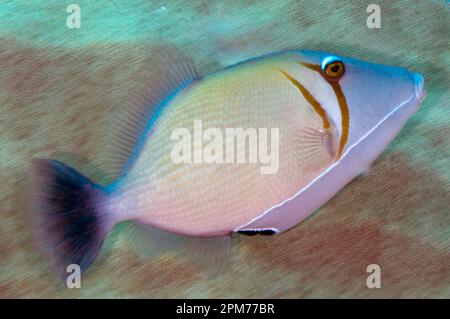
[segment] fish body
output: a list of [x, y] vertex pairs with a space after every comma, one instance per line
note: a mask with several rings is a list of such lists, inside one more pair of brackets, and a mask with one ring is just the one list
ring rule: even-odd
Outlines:
[[[157, 120], [137, 159], [119, 187], [119, 198], [114, 199], [111, 209], [118, 206], [115, 201], [121, 201], [127, 219], [138, 219], [164, 230], [193, 236], [212, 236], [230, 233], [268, 208], [286, 199], [308, 183], [335, 158], [335, 153], [320, 141], [317, 157], [318, 162], [309, 163], [313, 155], [309, 149], [302, 152], [303, 135], [307, 137], [308, 130], [323, 130], [323, 120], [301, 95], [293, 84], [280, 70], [291, 70], [292, 76], [302, 77], [303, 68], [286, 58], [276, 58], [240, 65], [193, 83], [174, 98]], [[194, 135], [194, 123], [201, 120], [202, 129], [219, 128], [225, 136], [225, 128], [279, 129], [278, 170], [270, 174], [261, 174], [261, 165], [255, 163], [191, 163], [175, 163], [171, 158], [171, 152], [175, 142], [170, 139], [175, 128], [185, 128]], [[330, 135], [337, 134], [335, 126], [333, 131], [329, 127]], [[195, 154], [197, 145], [191, 145]], [[334, 135], [329, 138], [337, 140]]]
[[[116, 161], [119, 172], [116, 181], [104, 187], [99, 186], [60, 162], [48, 160], [35, 160], [32, 171], [30, 194], [37, 238], [55, 268], [75, 262], [85, 269], [92, 263], [107, 232], [120, 221], [128, 220], [169, 233], [195, 237], [219, 237], [235, 232], [248, 233], [277, 233], [289, 229], [311, 214], [349, 182], [368, 168], [417, 109], [424, 96], [423, 77], [400, 68], [377, 65], [321, 52], [301, 50], [281, 53], [250, 60], [199, 79], [192, 66], [179, 56], [175, 59], [166, 58], [160, 65], [162, 77], [149, 93], [132, 106], [129, 112], [115, 129], [119, 132]], [[59, 210], [68, 214], [54, 214]]]

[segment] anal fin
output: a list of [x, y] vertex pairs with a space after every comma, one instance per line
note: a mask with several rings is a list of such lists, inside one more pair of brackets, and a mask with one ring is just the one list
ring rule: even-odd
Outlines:
[[167, 253], [174, 253], [179, 256], [204, 268], [215, 271], [224, 268], [229, 260], [231, 236], [211, 237], [191, 237], [163, 231], [153, 227], [136, 222], [129, 222], [126, 228], [126, 232], [127, 242], [129, 246], [140, 258], [148, 260]]

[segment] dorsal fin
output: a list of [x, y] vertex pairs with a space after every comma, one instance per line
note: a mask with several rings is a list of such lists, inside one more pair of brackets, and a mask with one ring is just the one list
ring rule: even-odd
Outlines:
[[151, 63], [144, 68], [144, 80], [128, 94], [130, 100], [114, 115], [110, 128], [110, 132], [108, 141], [107, 158], [105, 159], [106, 171], [110, 174], [112, 179], [116, 179], [125, 173], [129, 167], [134, 161], [136, 156], [150, 129], [153, 122], [161, 110], [170, 100], [174, 95], [199, 77], [195, 69], [189, 59], [176, 50], [170, 47], [159, 47], [151, 50]]

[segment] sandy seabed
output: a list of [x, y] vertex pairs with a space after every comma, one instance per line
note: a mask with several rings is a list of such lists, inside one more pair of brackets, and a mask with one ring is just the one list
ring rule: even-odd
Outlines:
[[[368, 1], [337, 1], [205, 1], [75, 1], [81, 8], [81, 29], [69, 29], [66, 25], [67, 11], [60, 1], [2, 1], [0, 8], [0, 237], [0, 298], [27, 297], [106, 297], [131, 297], [280, 298], [325, 298], [450, 297], [450, 7], [446, 1], [375, 1], [381, 8], [381, 29], [369, 29], [366, 24]], [[214, 275], [172, 254], [165, 254], [148, 261], [142, 260], [126, 245], [127, 232], [119, 225], [109, 235], [100, 257], [83, 277], [81, 289], [68, 289], [57, 281], [35, 249], [27, 227], [26, 198], [26, 173], [32, 157], [53, 158], [69, 163], [91, 178], [101, 182], [107, 179], [101, 168], [106, 155], [107, 132], [111, 114], [127, 105], [129, 94], [138, 83], [148, 59], [149, 46], [167, 42], [191, 57], [203, 75], [247, 58], [278, 50], [304, 48], [326, 51], [374, 62], [404, 67], [424, 74], [428, 95], [421, 107], [394, 141], [379, 158], [367, 175], [357, 178], [312, 216], [293, 229], [279, 236], [234, 238], [229, 267]], [[374, 263], [380, 265], [382, 272], [382, 289], [368, 289], [366, 266]]]

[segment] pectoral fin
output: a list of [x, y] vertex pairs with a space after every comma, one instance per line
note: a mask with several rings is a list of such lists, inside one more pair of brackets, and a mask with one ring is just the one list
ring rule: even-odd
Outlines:
[[296, 153], [299, 158], [299, 161], [301, 168], [307, 171], [315, 171], [324, 167], [332, 163], [336, 158], [339, 147], [339, 139], [335, 130], [331, 127], [327, 129], [320, 127], [305, 127], [300, 129], [296, 133], [295, 143], [296, 149]]

